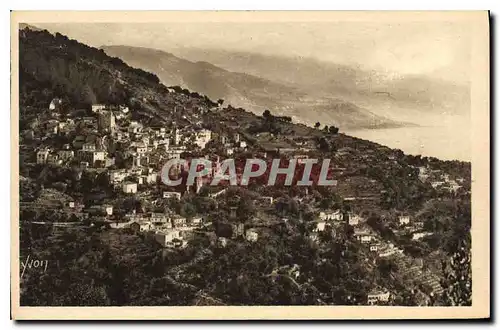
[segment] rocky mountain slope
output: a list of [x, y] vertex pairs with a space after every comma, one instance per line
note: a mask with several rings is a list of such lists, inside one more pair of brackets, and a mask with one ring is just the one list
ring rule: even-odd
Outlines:
[[188, 122], [192, 119], [192, 114], [195, 110], [212, 108], [217, 104], [204, 95], [184, 90], [174, 92], [161, 83], [158, 77], [151, 73], [130, 67], [118, 58], [109, 57], [101, 50], [87, 46], [58, 33], [53, 35], [46, 31], [34, 31], [28, 27], [20, 31], [20, 52], [19, 67], [20, 89], [20, 113], [22, 122], [23, 116], [41, 107], [46, 108], [54, 97], [61, 98], [73, 107], [85, 109], [90, 109], [91, 104], [99, 103], [128, 105], [134, 115], [157, 125], [171, 121]]

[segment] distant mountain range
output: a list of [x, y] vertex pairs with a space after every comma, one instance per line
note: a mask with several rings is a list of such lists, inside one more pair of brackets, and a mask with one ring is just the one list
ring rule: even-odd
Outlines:
[[[346, 130], [365, 128], [384, 128], [408, 126], [414, 126], [414, 122], [419, 122], [414, 116], [445, 113], [455, 115], [462, 115], [470, 113], [470, 87], [423, 75], [398, 75], [316, 60], [312, 58], [290, 57], [214, 49], [180, 48], [173, 49], [169, 52], [147, 48], [124, 46], [102, 46], [101, 49], [107, 54], [121, 59], [131, 66], [153, 73], [166, 85], [177, 85], [206, 95], [212, 99], [224, 99], [226, 105], [245, 108], [260, 115], [265, 109], [270, 109], [273, 114], [291, 116], [294, 121], [311, 125], [319, 121], [323, 125], [334, 125]], [[27, 27], [34, 31], [42, 31], [38, 27], [20, 23], [20, 29]], [[406, 116], [407, 111], [413, 114]]]
[[291, 85], [314, 94], [334, 95], [347, 101], [357, 104], [368, 104], [375, 108], [379, 106], [387, 106], [403, 108], [417, 108], [423, 112], [444, 111], [450, 114], [462, 114], [470, 112], [470, 86], [440, 79], [436, 76], [431, 77], [424, 75], [399, 75], [392, 73], [385, 73], [372, 70], [365, 70], [358, 67], [343, 65], [321, 61], [312, 58], [290, 57], [213, 49], [181, 48], [171, 51], [176, 55], [192, 61], [203, 60], [230, 71], [244, 72], [274, 81]]
[[[209, 61], [192, 61], [181, 58], [170, 53], [154, 49], [125, 46], [102, 46], [101, 49], [110, 56], [119, 57], [130, 65], [156, 74], [165, 85], [178, 85], [182, 87], [197, 91], [213, 99], [223, 98], [226, 104], [245, 108], [259, 114], [269, 108], [273, 114], [292, 116], [295, 121], [312, 125], [318, 121], [323, 125], [336, 125], [342, 129], [396, 127], [407, 125], [373, 113], [340, 96], [339, 89], [349, 90], [350, 86], [340, 86], [331, 93], [317, 88], [317, 84], [326, 78], [309, 76], [306, 82], [296, 83], [292, 73], [283, 73], [291, 68], [272, 67], [266, 68], [266, 61], [259, 61], [262, 71], [268, 71], [272, 73], [255, 75], [227, 70], [213, 64]], [[297, 74], [305, 76], [311, 63], [305, 60], [302, 67], [297, 63]], [[241, 67], [244, 72], [248, 67]], [[347, 69], [344, 74], [349, 74]]]

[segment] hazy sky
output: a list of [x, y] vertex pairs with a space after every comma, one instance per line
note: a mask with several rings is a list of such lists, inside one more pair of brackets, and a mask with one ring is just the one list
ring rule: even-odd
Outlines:
[[168, 23], [73, 23], [55, 24], [47, 23], [33, 24], [53, 32], [59, 32], [87, 44], [97, 47], [104, 45], [126, 45], [147, 47], [170, 51], [180, 47], [216, 48], [276, 55], [311, 57], [340, 64], [359, 65], [363, 68], [398, 72], [404, 74], [429, 74], [443, 79], [464, 82], [469, 81], [470, 63], [470, 50], [469, 27], [463, 23], [453, 22], [434, 22], [387, 23], [371, 22], [309, 22], [275, 23], [266, 22], [250, 23], [246, 22]]

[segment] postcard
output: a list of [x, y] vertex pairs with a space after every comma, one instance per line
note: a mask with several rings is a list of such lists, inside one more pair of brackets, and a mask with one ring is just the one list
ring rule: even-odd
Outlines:
[[81, 11], [11, 12], [12, 107], [11, 254], [11, 318], [18, 320], [126, 319], [133, 320], [402, 319], [485, 319], [490, 317], [490, 196], [489, 13], [485, 11], [359, 11], [355, 12], [221, 11], [163, 12]]

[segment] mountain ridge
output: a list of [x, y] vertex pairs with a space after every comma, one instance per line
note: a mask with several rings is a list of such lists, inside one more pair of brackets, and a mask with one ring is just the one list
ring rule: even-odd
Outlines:
[[[437, 76], [429, 77], [425, 75], [409, 74], [405, 75], [387, 72], [381, 72], [371, 69], [363, 69], [360, 65], [352, 66], [324, 61], [312, 58], [271, 55], [239, 51], [231, 51], [219, 49], [185, 48], [171, 49], [172, 54], [191, 60], [196, 60], [202, 58], [224, 69], [241, 71], [261, 77], [271, 79], [278, 82], [283, 82], [325, 92], [333, 91], [345, 99], [356, 104], [373, 103], [378, 103], [384, 107], [389, 100], [393, 106], [405, 108], [410, 107], [418, 107], [419, 111], [426, 112], [444, 109], [451, 113], [465, 113], [470, 112], [470, 86], [465, 83], [456, 83], [442, 79]], [[383, 92], [391, 95], [391, 99], [376, 94], [375, 92]]]
[[366, 128], [397, 127], [406, 125], [406, 123], [397, 122], [376, 114], [351, 103], [336, 97], [322, 98], [316, 98], [296, 86], [274, 81], [242, 72], [234, 72], [223, 69], [210, 62], [202, 60], [194, 62], [178, 57], [171, 53], [160, 50], [143, 47], [117, 45], [113, 46], [101, 46], [100, 49], [104, 50], [108, 55], [119, 57], [132, 66], [155, 73], [166, 85], [177, 85], [201, 92], [213, 99], [223, 99], [229, 104], [248, 109], [260, 115], [266, 108], [280, 115], [291, 116], [297, 121], [312, 125], [318, 121], [325, 124], [349, 128]]

